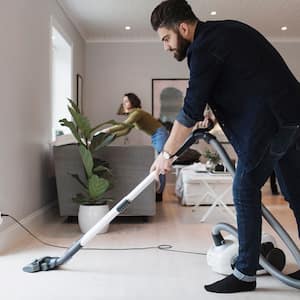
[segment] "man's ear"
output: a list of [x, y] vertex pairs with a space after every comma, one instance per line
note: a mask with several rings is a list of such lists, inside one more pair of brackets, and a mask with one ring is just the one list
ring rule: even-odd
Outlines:
[[183, 22], [179, 24], [178, 29], [180, 33], [183, 38], [187, 38], [188, 37], [190, 32], [190, 28], [187, 23]]

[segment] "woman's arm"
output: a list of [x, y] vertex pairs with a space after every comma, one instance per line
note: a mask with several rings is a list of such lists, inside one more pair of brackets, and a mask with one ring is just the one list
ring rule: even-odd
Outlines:
[[134, 123], [138, 121], [141, 117], [142, 119], [143, 112], [140, 110], [136, 110], [132, 112], [131, 112], [128, 117], [124, 122], [118, 124], [101, 130], [100, 132], [105, 133], [113, 134], [117, 136], [116, 137], [124, 136], [130, 133], [131, 129], [134, 127]]
[[118, 136], [123, 136], [129, 133], [134, 126], [134, 123], [138, 121], [142, 116], [142, 114], [141, 110], [135, 110], [137, 111], [133, 111], [123, 123], [109, 127], [105, 129], [101, 130], [101, 132], [106, 133], [116, 134]]
[[100, 132], [105, 133], [115, 134], [117, 137], [126, 135], [130, 132], [133, 127], [129, 124], [122, 123], [120, 124], [106, 128], [100, 131]]

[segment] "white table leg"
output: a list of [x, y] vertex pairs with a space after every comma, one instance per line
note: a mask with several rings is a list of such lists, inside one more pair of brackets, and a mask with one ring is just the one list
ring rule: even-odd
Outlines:
[[205, 221], [212, 211], [216, 206], [218, 204], [217, 201], [214, 201], [212, 205], [207, 211], [201, 219], [200, 221], [201, 223]]
[[224, 207], [227, 212], [236, 220], [236, 216], [235, 215], [222, 200], [227, 193], [231, 190], [231, 186], [226, 189], [218, 196], [216, 193], [206, 181], [203, 181], [204, 185], [211, 191], [209, 192], [213, 197], [215, 199], [212, 205], [201, 219], [200, 222], [204, 222], [210, 214], [212, 211], [218, 204]]

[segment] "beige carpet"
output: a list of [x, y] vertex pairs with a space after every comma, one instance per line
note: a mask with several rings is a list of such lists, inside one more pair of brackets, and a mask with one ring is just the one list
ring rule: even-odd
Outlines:
[[[29, 237], [25, 240], [0, 254], [1, 298], [10, 300], [63, 299], [113, 299], [136, 300], [171, 299], [185, 300], [214, 299], [284, 299], [299, 299], [300, 291], [286, 286], [269, 276], [263, 276], [258, 278], [257, 290], [254, 292], [223, 296], [207, 293], [202, 286], [223, 277], [212, 272], [206, 263], [206, 257], [199, 254], [192, 254], [162, 251], [156, 249], [128, 251], [81, 251], [70, 261], [59, 270], [30, 274], [22, 272], [22, 267], [36, 258], [44, 256], [61, 256], [65, 250], [43, 246]], [[178, 250], [198, 252], [205, 252], [212, 244], [210, 233], [213, 224], [222, 221], [231, 222], [232, 218], [221, 208], [216, 208], [205, 223], [198, 222], [208, 207], [182, 207], [172, 192], [172, 186], [168, 186], [163, 203], [159, 203], [157, 209], [157, 215], [144, 224], [141, 220], [121, 221], [112, 224], [108, 233], [96, 237], [88, 246], [106, 248], [123, 248], [156, 246], [162, 244], [169, 244]], [[77, 224], [67, 224], [59, 217], [53, 216], [44, 227], [35, 231], [41, 238], [49, 242], [68, 246], [81, 236]], [[272, 211], [300, 245], [296, 232], [296, 225], [286, 204], [280, 197], [270, 197], [266, 195], [265, 200]], [[291, 271], [296, 268], [289, 256], [286, 271]], [[263, 230], [269, 231], [268, 225]]]

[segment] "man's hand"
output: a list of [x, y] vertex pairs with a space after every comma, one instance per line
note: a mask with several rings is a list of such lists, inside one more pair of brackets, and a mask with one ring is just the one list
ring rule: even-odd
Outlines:
[[[164, 146], [164, 151], [171, 154], [174, 154], [179, 148], [191, 132], [193, 128], [188, 128], [182, 125], [177, 121], [175, 119], [174, 124], [169, 137], [167, 141]], [[155, 171], [158, 179], [159, 175], [160, 174], [164, 174], [168, 173], [171, 169], [171, 166], [176, 157], [169, 159], [165, 158], [161, 153], [156, 159], [152, 165], [150, 171]]]
[[174, 159], [167, 159], [163, 157], [162, 153], [158, 155], [158, 156], [152, 165], [150, 169], [150, 172], [156, 171], [156, 179], [159, 180], [159, 175], [162, 174], [164, 175], [165, 174], [171, 171], [172, 165], [172, 161], [173, 163]]
[[216, 123], [208, 116], [204, 116], [204, 117], [203, 121], [199, 121], [196, 125], [196, 128], [194, 129], [203, 128], [207, 128], [212, 125], [211, 124], [211, 123], [214, 124]]

